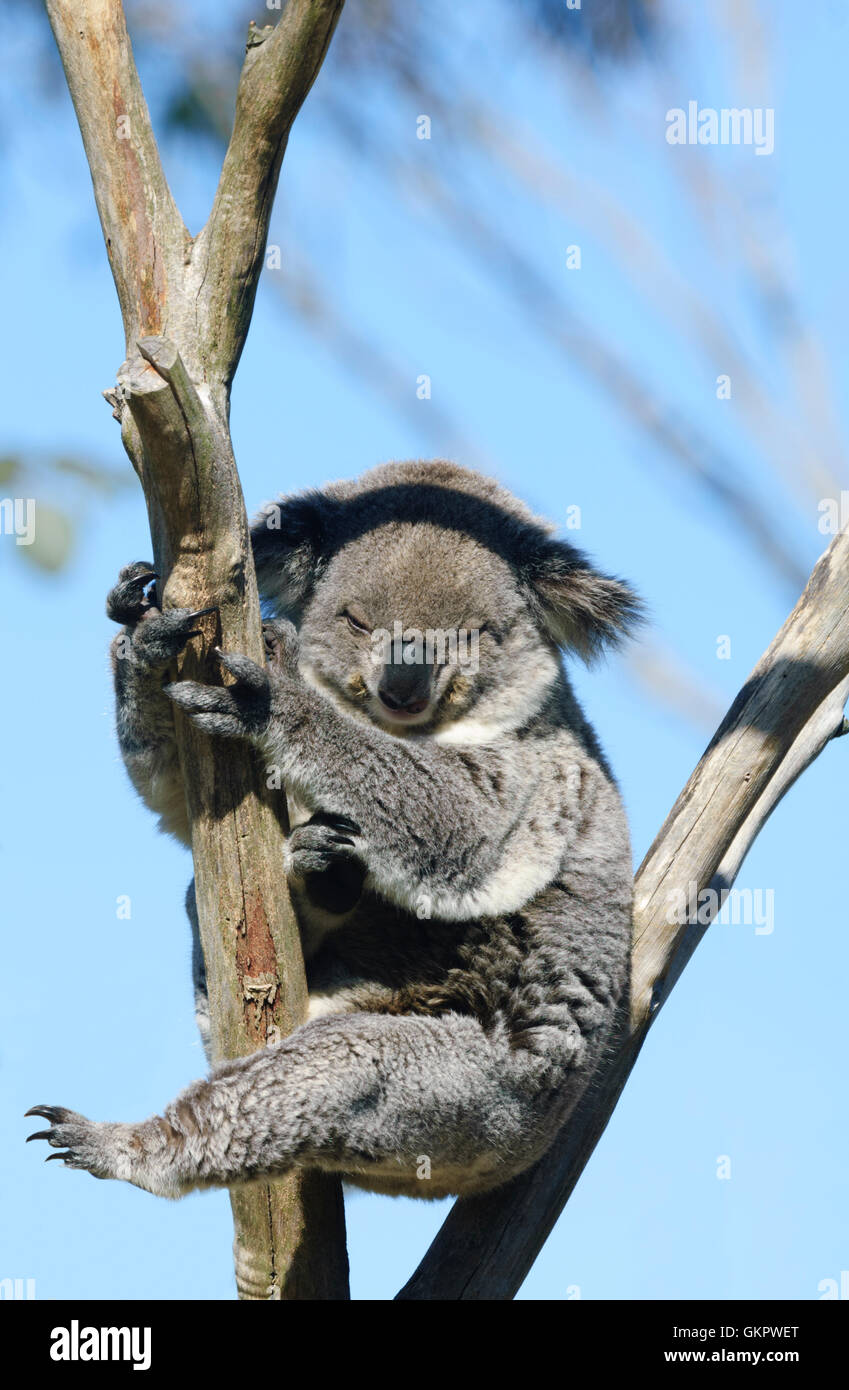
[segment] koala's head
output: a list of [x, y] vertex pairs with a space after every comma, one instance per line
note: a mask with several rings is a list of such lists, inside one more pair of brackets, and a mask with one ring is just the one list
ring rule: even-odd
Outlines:
[[300, 629], [302, 673], [327, 693], [394, 733], [441, 731], [464, 720], [506, 727], [536, 707], [560, 672], [558, 648], [572, 650], [588, 661], [606, 646], [618, 643], [639, 617], [640, 603], [628, 585], [594, 570], [579, 550], [551, 535], [551, 528], [493, 480], [446, 462], [389, 463], [352, 482], [342, 482], [267, 505], [251, 527], [260, 594]]

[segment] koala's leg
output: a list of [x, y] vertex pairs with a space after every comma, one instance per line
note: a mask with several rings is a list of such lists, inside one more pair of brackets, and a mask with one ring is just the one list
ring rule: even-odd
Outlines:
[[37, 1106], [52, 1126], [36, 1136], [63, 1150], [66, 1166], [86, 1169], [97, 1176], [123, 1179], [161, 1196], [178, 1197], [196, 1188], [229, 1185], [253, 1178], [278, 1175], [298, 1165], [351, 1174], [367, 1185], [369, 1175], [420, 1197], [481, 1190], [504, 1182], [538, 1157], [562, 1120], [555, 1098], [562, 1094], [563, 1068], [553, 1060], [510, 1045], [506, 1037], [488, 1035], [474, 1018], [452, 1014], [440, 1018], [356, 1014], [307, 1022], [280, 1045], [223, 1065], [207, 1080], [195, 1082], [159, 1115], [139, 1124], [100, 1124], [65, 1110]]
[[160, 827], [188, 844], [189, 832], [184, 794], [178, 761], [171, 701], [163, 694], [163, 679], [168, 668], [195, 631], [196, 620], [202, 613], [179, 609], [164, 613], [155, 607], [145, 590], [155, 577], [151, 564], [136, 562], [123, 568], [107, 599], [107, 615], [125, 626], [110, 645], [116, 700], [116, 721], [120, 750], [132, 782], [147, 805], [160, 816]]

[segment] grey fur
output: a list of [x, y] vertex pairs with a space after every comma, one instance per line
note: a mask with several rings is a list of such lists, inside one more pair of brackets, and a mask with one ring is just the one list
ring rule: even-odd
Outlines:
[[[109, 606], [128, 623], [129, 656], [116, 663], [119, 737], [133, 782], [169, 830], [187, 839], [168, 702], [174, 699], [206, 732], [251, 743], [289, 787], [292, 825], [285, 858], [307, 961], [312, 1018], [281, 1044], [217, 1068], [142, 1125], [98, 1125], [64, 1109], [38, 1107], [52, 1125], [41, 1137], [66, 1150], [65, 1163], [168, 1195], [285, 1172], [295, 1165], [331, 1170], [373, 1190], [428, 1197], [485, 1191], [525, 1169], [543, 1153], [586, 1086], [617, 1027], [627, 982], [632, 872], [626, 821], [614, 780], [561, 666], [558, 643], [588, 657], [624, 636], [640, 613], [629, 587], [600, 573], [495, 482], [445, 462], [393, 464], [264, 509], [252, 532], [260, 586], [279, 614], [266, 627], [268, 662], [264, 669], [234, 653], [220, 657], [237, 681], [225, 687], [183, 682], [162, 688], [162, 672], [191, 629], [191, 615], [158, 614], [142, 596], [143, 565], [124, 570]], [[377, 663], [368, 629], [392, 629], [397, 619], [405, 630], [481, 629], [478, 670], [453, 655], [423, 663], [412, 677], [398, 654]], [[209, 1035], [204, 980], [191, 892], [196, 994], [205, 1044]]]

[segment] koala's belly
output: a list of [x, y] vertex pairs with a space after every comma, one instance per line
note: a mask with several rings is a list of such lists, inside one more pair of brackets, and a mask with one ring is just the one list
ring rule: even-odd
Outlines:
[[[452, 1196], [470, 1196], [489, 1191], [503, 1184], [515, 1175], [513, 1169], [505, 1167], [504, 1155], [484, 1152], [465, 1164], [431, 1164], [429, 1156], [425, 1154], [418, 1156], [415, 1167], [406, 1169], [398, 1161], [388, 1160], [374, 1163], [354, 1172], [342, 1173], [343, 1183], [384, 1195], [412, 1197], [427, 1200], [437, 1200]], [[525, 1165], [521, 1164], [516, 1167], [517, 1172]]]
[[297, 879], [289, 878], [290, 896], [298, 925], [304, 959], [308, 962], [316, 956], [328, 936], [344, 927], [351, 914], [339, 915], [328, 911], [316, 905], [309, 895], [306, 885]]
[[333, 914], [316, 907], [309, 897], [305, 885], [290, 879], [290, 894], [298, 923], [307, 976], [308, 994], [307, 1021], [334, 1015], [385, 1008], [389, 1002], [391, 992], [375, 982], [364, 979], [361, 973], [352, 971], [349, 965], [338, 959], [333, 949], [332, 937], [346, 927], [355, 914], [355, 910], [344, 915]]

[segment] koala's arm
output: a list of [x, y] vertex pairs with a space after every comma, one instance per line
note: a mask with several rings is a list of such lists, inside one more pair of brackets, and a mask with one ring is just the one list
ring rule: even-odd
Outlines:
[[136, 562], [124, 567], [107, 599], [107, 615], [125, 626], [113, 640], [110, 651], [116, 700], [116, 726], [120, 750], [131, 781], [146, 805], [160, 817], [160, 827], [188, 845], [191, 840], [175, 737], [173, 707], [163, 689], [164, 674], [192, 634], [199, 614], [176, 608], [163, 614], [145, 594], [146, 587], [155, 577], [150, 563]]
[[366, 864], [374, 889], [391, 902], [420, 913], [458, 921], [517, 910], [552, 880], [573, 835], [578, 809], [577, 793], [569, 799], [566, 778], [552, 775], [553, 744], [533, 749], [508, 740], [485, 747], [444, 746], [427, 739], [400, 739], [341, 713], [329, 700], [303, 683], [291, 669], [261, 669], [244, 657], [221, 657], [238, 680], [236, 687], [209, 687], [187, 682], [168, 687], [168, 692], [206, 732], [227, 737], [250, 737], [293, 789], [320, 811], [356, 823], [356, 849]]
[[151, 671], [134, 660], [128, 639], [130, 635], [126, 630], [113, 640], [111, 651], [116, 700], [116, 727], [121, 754], [132, 783], [146, 805], [160, 817], [160, 827], [188, 845], [189, 832], [185, 801], [177, 755], [172, 707], [162, 691], [162, 671]]
[[514, 852], [537, 792], [527, 764], [520, 766], [521, 752], [511, 747], [461, 748], [440, 746], [425, 740], [402, 740], [345, 716], [317, 692], [300, 683], [286, 681], [275, 704], [275, 712], [261, 745], [269, 761], [280, 768], [283, 780], [323, 811], [352, 819], [359, 828], [359, 848], [376, 891], [399, 906], [458, 921], [517, 909], [551, 880], [564, 847], [561, 840], [553, 857], [541, 846], [536, 865], [526, 860], [527, 878], [522, 882]]

